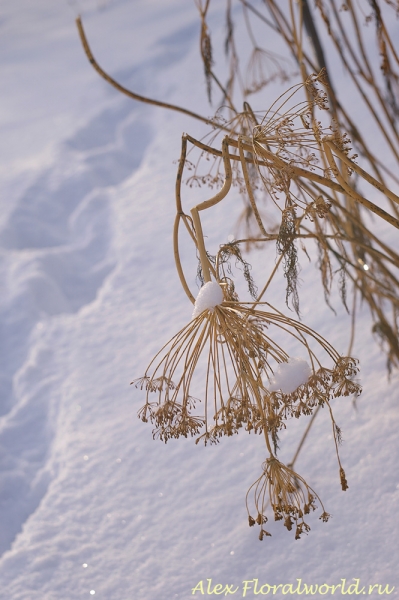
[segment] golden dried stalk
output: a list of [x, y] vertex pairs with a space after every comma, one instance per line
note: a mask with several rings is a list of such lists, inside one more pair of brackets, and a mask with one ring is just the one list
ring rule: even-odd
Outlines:
[[[358, 297], [368, 303], [374, 321], [373, 331], [387, 348], [388, 368], [399, 363], [399, 257], [397, 251], [363, 223], [361, 205], [399, 229], [399, 198], [386, 183], [386, 177], [399, 181], [373, 153], [330, 82], [321, 40], [307, 0], [287, 2], [287, 14], [275, 0], [264, 0], [270, 16], [266, 17], [248, 0], [240, 0], [253, 51], [251, 56], [252, 82], [241, 77], [232, 16], [232, 0], [227, 0], [227, 27], [226, 49], [231, 59], [228, 83], [224, 87], [216, 75], [210, 30], [206, 18], [212, 0], [195, 0], [201, 19], [200, 51], [204, 66], [209, 100], [213, 81], [222, 93], [231, 120], [220, 114], [211, 120], [184, 108], [140, 96], [119, 84], [98, 65], [89, 47], [80, 18], [76, 21], [85, 53], [95, 70], [119, 91], [136, 100], [181, 112], [214, 127], [212, 138], [207, 144], [184, 135], [176, 185], [176, 215], [173, 238], [176, 265], [182, 286], [191, 302], [196, 303], [182, 268], [179, 249], [179, 226], [183, 222], [198, 255], [203, 284], [223, 287], [224, 300], [203, 310], [161, 349], [135, 386], [146, 389], [146, 402], [138, 416], [154, 424], [153, 436], [167, 442], [170, 438], [194, 436], [212, 443], [243, 428], [263, 434], [269, 455], [262, 467], [262, 474], [247, 493], [252, 491], [257, 517], [249, 516], [249, 525], [260, 525], [260, 540], [271, 534], [264, 529], [267, 500], [271, 505], [276, 520], [282, 520], [289, 531], [294, 527], [296, 540], [310, 529], [304, 518], [320, 502], [323, 522], [329, 517], [315, 491], [289, 466], [283, 465], [276, 457], [278, 434], [290, 418], [316, 414], [321, 407], [327, 407], [330, 414], [342, 489], [349, 487], [337, 452], [341, 434], [333, 416], [330, 402], [334, 397], [360, 394], [355, 358], [341, 357], [327, 341], [309, 327], [282, 314], [261, 300], [282, 264], [287, 286], [286, 298], [299, 314], [297, 241], [315, 244], [319, 254], [318, 266], [328, 304], [334, 270], [340, 273], [340, 295], [346, 308], [349, 280], [352, 297], [352, 327], [350, 347], [353, 343]], [[368, 57], [357, 11], [351, 1], [345, 4], [356, 35], [350, 38], [335, 0], [315, 2], [338, 54], [395, 159], [399, 162], [399, 137], [396, 122], [399, 110], [396, 98], [399, 59], [377, 0], [371, 2], [385, 88], [384, 92]], [[234, 243], [222, 245], [214, 258], [206, 250], [200, 214], [226, 197], [232, 184], [238, 185], [247, 201], [246, 220], [255, 222], [259, 232]], [[296, 58], [303, 83], [289, 88], [264, 115], [257, 116], [245, 100], [247, 94], [258, 92], [277, 77], [289, 78], [283, 60], [258, 45], [251, 27], [250, 13], [278, 32]], [[191, 209], [191, 216], [183, 211], [180, 186], [187, 161], [187, 141], [215, 159], [209, 172], [201, 175], [199, 162], [188, 182], [222, 187], [213, 197]], [[240, 243], [260, 245], [275, 240], [279, 258], [258, 296], [249, 267], [239, 248]], [[290, 358], [283, 336], [295, 341], [310, 362], [310, 375], [292, 390], [272, 389], [273, 379], [280, 366], [289, 364]], [[239, 302], [229, 269], [231, 259], [241, 265], [254, 303]], [[389, 201], [389, 212], [363, 196], [358, 187], [359, 178], [376, 188]], [[317, 110], [327, 111], [329, 99], [333, 121], [328, 129], [316, 118]], [[235, 80], [240, 85], [244, 101], [242, 113], [232, 103]], [[365, 169], [356, 164], [346, 129], [367, 165]], [[265, 219], [258, 194], [261, 190], [273, 201]], [[280, 226], [274, 229], [266, 227], [272, 214], [279, 216]], [[301, 88], [306, 99], [290, 106]], [[305, 44], [308, 35], [315, 52], [315, 61]], [[214, 147], [219, 132], [225, 133], [220, 149]], [[264, 65], [264, 60], [272, 62], [272, 74]], [[220, 171], [220, 160], [224, 166], [224, 178]]]

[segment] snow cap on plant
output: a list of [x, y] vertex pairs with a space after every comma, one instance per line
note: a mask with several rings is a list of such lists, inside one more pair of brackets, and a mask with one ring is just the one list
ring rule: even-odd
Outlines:
[[217, 281], [211, 281], [204, 284], [200, 290], [195, 303], [193, 312], [192, 319], [194, 319], [205, 310], [207, 309], [212, 311], [216, 305], [220, 305], [223, 301], [223, 291], [221, 287]]

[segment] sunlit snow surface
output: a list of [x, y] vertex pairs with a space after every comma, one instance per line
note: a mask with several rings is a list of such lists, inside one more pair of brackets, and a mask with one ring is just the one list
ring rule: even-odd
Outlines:
[[[310, 515], [310, 535], [298, 541], [278, 523], [270, 525], [271, 537], [260, 543], [255, 529], [247, 526], [245, 491], [259, 477], [266, 455], [261, 437], [243, 433], [209, 448], [184, 439], [165, 444], [152, 440], [151, 427], [136, 419], [144, 393], [129, 386], [163, 345], [191, 319], [192, 307], [180, 285], [173, 262], [174, 178], [183, 130], [201, 138], [206, 130], [186, 117], [137, 104], [120, 96], [95, 74], [82, 52], [73, 21], [80, 10], [99, 63], [134, 90], [208, 114], [202, 68], [198, 59], [198, 24], [194, 5], [186, 0], [138, 0], [95, 5], [39, 0], [3, 0], [0, 27], [2, 106], [0, 110], [1, 175], [0, 256], [0, 394], [0, 599], [5, 600], [73, 600], [78, 599], [131, 600], [188, 599], [200, 580], [240, 586], [234, 597], [242, 597], [242, 581], [258, 578], [260, 583], [337, 583], [359, 577], [362, 585], [379, 584], [399, 587], [398, 519], [399, 475], [397, 373], [387, 382], [385, 361], [372, 339], [366, 311], [357, 334], [354, 352], [361, 360], [364, 391], [355, 406], [346, 398], [335, 401], [335, 417], [345, 436], [341, 452], [350, 490], [341, 493], [328, 413], [321, 411], [295, 467], [321, 496], [333, 518], [327, 524]], [[325, 306], [321, 291], [308, 283], [315, 267], [309, 266], [301, 293], [302, 318], [345, 352], [348, 344], [349, 318], [339, 306], [337, 317]], [[202, 217], [209, 241], [225, 242], [231, 231], [227, 229], [219, 240], [219, 229], [232, 226], [241, 206], [236, 194]], [[290, 462], [307, 421], [291, 423], [281, 440], [281, 459]], [[210, 16], [220, 40], [224, 34], [222, 1]], [[188, 239], [182, 241], [182, 255], [193, 254], [191, 288], [197, 296], [195, 255]], [[271, 291], [268, 300], [285, 312], [284, 295]], [[267, 259], [271, 268], [275, 257], [273, 251]], [[265, 108], [274, 97], [267, 92]], [[186, 201], [191, 190], [183, 189]]]

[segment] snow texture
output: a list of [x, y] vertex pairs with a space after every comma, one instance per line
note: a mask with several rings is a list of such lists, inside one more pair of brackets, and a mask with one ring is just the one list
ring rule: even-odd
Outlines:
[[[0, 77], [3, 87], [0, 124], [0, 600], [189, 600], [193, 589], [200, 581], [241, 586], [234, 599], [242, 597], [242, 581], [257, 578], [260, 583], [278, 584], [296, 582], [338, 584], [359, 577], [361, 585], [396, 586], [389, 598], [399, 598], [399, 519], [398, 373], [387, 382], [385, 359], [373, 341], [368, 313], [359, 311], [354, 353], [360, 360], [364, 392], [355, 405], [345, 397], [332, 403], [336, 420], [344, 434], [341, 456], [350, 490], [341, 493], [327, 410], [321, 410], [295, 466], [322, 498], [333, 517], [327, 524], [311, 518], [311, 534], [298, 541], [278, 523], [270, 523], [271, 537], [261, 543], [246, 519], [245, 492], [259, 476], [266, 456], [261, 437], [241, 432], [215, 446], [196, 445], [192, 439], [173, 440], [166, 445], [152, 439], [151, 428], [136, 417], [146, 394], [129, 386], [161, 348], [190, 319], [190, 306], [175, 270], [172, 239], [176, 163], [184, 130], [201, 140], [208, 129], [184, 115], [141, 104], [120, 95], [96, 74], [84, 56], [73, 19], [81, 13], [93, 53], [104, 68], [123, 85], [135, 91], [209, 115], [201, 61], [198, 55], [199, 22], [195, 3], [182, 0], [89, 1], [3, 0], [0, 24]], [[302, 268], [301, 310], [303, 320], [331, 341], [341, 354], [347, 350], [350, 318], [333, 295], [337, 316], [325, 307], [314, 266], [318, 258]], [[203, 214], [203, 228], [212, 252], [231, 231], [243, 207], [238, 192], [233, 189], [228, 199]], [[281, 461], [290, 462], [308, 421], [295, 419], [281, 435]], [[209, 20], [214, 44], [222, 49], [225, 35], [225, 2], [212, 2]], [[189, 236], [180, 246], [194, 291], [197, 262]], [[274, 250], [251, 257], [253, 272], [274, 268]], [[284, 311], [285, 290], [269, 286], [268, 301]], [[281, 92], [275, 85], [266, 87], [260, 108], [265, 110]], [[395, 245], [391, 229], [375, 221], [372, 226]], [[191, 187], [182, 186], [183, 202], [194, 205]], [[237, 35], [244, 20], [236, 13]], [[367, 114], [358, 116], [364, 131]], [[282, 51], [275, 39], [272, 50]], [[379, 152], [377, 135], [374, 151]]]
[[223, 292], [221, 286], [215, 281], [211, 281], [204, 284], [200, 290], [196, 299], [192, 315], [192, 319], [196, 318], [199, 315], [205, 310], [208, 309], [212, 310], [216, 306], [223, 302]]
[[289, 394], [293, 392], [301, 385], [307, 382], [308, 379], [311, 374], [311, 370], [307, 362], [302, 359], [293, 357], [288, 360], [289, 361], [280, 363], [274, 377], [271, 379], [269, 389], [271, 391], [281, 390], [285, 394]]

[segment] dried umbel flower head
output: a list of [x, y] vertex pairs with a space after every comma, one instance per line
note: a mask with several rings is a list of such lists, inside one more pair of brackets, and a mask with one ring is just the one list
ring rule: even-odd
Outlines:
[[265, 50], [259, 47], [254, 47], [249, 60], [246, 73], [244, 95], [248, 96], [256, 93], [272, 82], [278, 80], [282, 82], [289, 80], [288, 70], [290, 65], [288, 61], [273, 52]]
[[[332, 398], [359, 392], [360, 386], [352, 380], [357, 370], [356, 361], [350, 358], [342, 358], [326, 340], [305, 325], [280, 313], [266, 302], [260, 305], [271, 310], [260, 310], [257, 304], [223, 300], [220, 304], [215, 304], [224, 296], [218, 282], [208, 282], [201, 290], [191, 321], [163, 347], [150, 364], [143, 377], [133, 382], [136, 386], [147, 389], [146, 402], [138, 415], [144, 421], [151, 421], [155, 426], [153, 435], [166, 442], [173, 437], [197, 436], [204, 424], [205, 430], [199, 437], [206, 442], [217, 442], [222, 435], [231, 436], [244, 426], [247, 431], [268, 432], [276, 445], [279, 431], [284, 425], [284, 421], [293, 416], [297, 418], [302, 414], [311, 414], [316, 406], [329, 406]], [[281, 345], [287, 336], [294, 339], [307, 356], [310, 376], [293, 390], [270, 389], [279, 365], [289, 361], [289, 354]], [[322, 367], [319, 354], [328, 355], [332, 367]], [[201, 406], [201, 414], [191, 414]], [[193, 398], [203, 398], [200, 403]], [[319, 349], [317, 354], [312, 345]]]
[[[165, 441], [171, 437], [198, 433], [198, 420], [191, 426], [183, 425], [179, 417], [183, 413], [188, 421], [190, 414], [190, 404], [193, 395], [198, 396], [198, 392], [191, 393], [194, 381], [202, 394], [205, 431], [202, 436], [205, 441], [216, 442], [221, 435], [231, 435], [244, 425], [250, 430], [262, 428], [260, 409], [266, 389], [262, 379], [263, 374], [272, 374], [271, 362], [278, 363], [288, 359], [288, 355], [270, 339], [266, 332], [268, 320], [259, 319], [259, 311], [253, 311], [237, 302], [226, 302], [213, 306], [207, 305], [207, 295], [200, 293], [191, 321], [162, 349], [149, 366], [143, 378], [133, 383], [147, 389], [147, 402], [139, 414], [143, 420], [150, 419], [157, 427], [153, 434]], [[163, 405], [178, 406], [179, 419], [170, 409], [164, 413]], [[158, 394], [157, 402], [150, 402], [151, 394]], [[220, 288], [216, 282], [208, 282], [203, 289], [213, 284]], [[196, 369], [201, 369], [199, 377], [195, 379]], [[165, 419], [162, 423], [159, 418], [160, 410]]]
[[[253, 526], [256, 522], [261, 528], [259, 537], [260, 541], [266, 536], [272, 535], [263, 528], [263, 524], [267, 522], [266, 505], [270, 504], [273, 512], [275, 521], [283, 521], [284, 526], [290, 531], [294, 528], [295, 534], [295, 539], [299, 539], [302, 534], [311, 530], [304, 517], [317, 509], [316, 500], [321, 505], [322, 513], [319, 518], [326, 523], [330, 516], [325, 510], [323, 504], [315, 491], [308, 485], [304, 479], [290, 468], [279, 461], [273, 454], [262, 465], [262, 474], [249, 489], [246, 497], [249, 525]], [[250, 514], [248, 503], [250, 493], [253, 492], [253, 497], [257, 518], [253, 518]]]
[[[282, 314], [267, 303], [244, 303], [225, 299], [222, 287], [217, 281], [208, 281], [201, 290], [195, 304], [192, 320], [162, 348], [150, 364], [142, 378], [132, 382], [138, 387], [146, 389], [146, 402], [139, 412], [139, 416], [144, 422], [151, 421], [154, 427], [153, 436], [165, 442], [172, 438], [195, 436], [206, 443], [217, 443], [222, 435], [231, 436], [243, 428], [249, 432], [262, 433], [270, 456], [263, 465], [263, 473], [250, 489], [254, 491], [254, 501], [257, 512], [256, 519], [249, 514], [249, 524], [260, 524], [260, 540], [271, 534], [263, 527], [267, 520], [265, 513], [268, 498], [276, 520], [282, 520], [290, 531], [294, 526], [296, 540], [310, 528], [303, 518], [315, 507], [316, 499], [323, 508], [321, 519], [326, 522], [329, 516], [317, 495], [304, 479], [276, 458], [279, 432], [289, 418], [312, 414], [316, 407], [327, 406], [330, 413], [338, 459], [342, 488], [347, 489], [346, 477], [339, 458], [338, 449], [341, 433], [335, 422], [329, 400], [341, 395], [360, 392], [360, 387], [353, 379], [357, 372], [357, 362], [349, 357], [341, 357], [327, 341], [305, 325]], [[296, 341], [308, 359], [290, 359], [280, 340], [286, 336]], [[330, 361], [330, 368], [321, 365], [320, 354], [326, 354]]]

